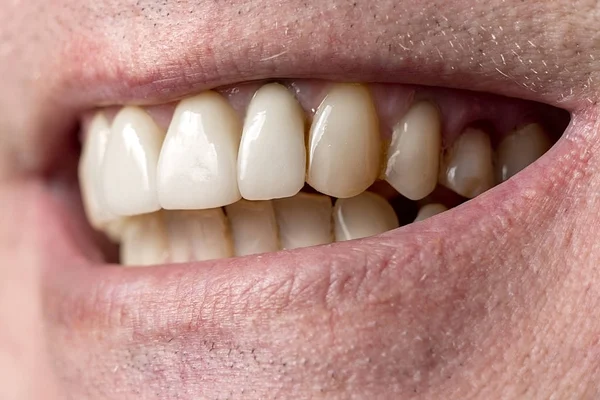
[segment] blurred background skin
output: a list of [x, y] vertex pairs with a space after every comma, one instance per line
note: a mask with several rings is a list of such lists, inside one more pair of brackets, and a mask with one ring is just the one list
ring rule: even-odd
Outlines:
[[[597, 1], [550, 0], [545, 2], [516, 0], [432, 2], [420, 1], [265, 0], [235, 1], [0, 0], [0, 322], [0, 399], [162, 399], [224, 398], [228, 392], [249, 398], [390, 398], [513, 398], [600, 399], [600, 161], [598, 149], [600, 144], [600, 6]], [[70, 326], [79, 305], [69, 303], [69, 293], [80, 283], [62, 268], [64, 255], [49, 213], [78, 207], [69, 174], [47, 177], [61, 165], [73, 166], [73, 138], [61, 133], [73, 129], [70, 117], [99, 104], [120, 104], [157, 93], [167, 96], [190, 90], [194, 63], [206, 65], [204, 73], [217, 77], [214, 82], [249, 79], [275, 72], [328, 76], [322, 65], [333, 54], [353, 62], [332, 66], [333, 72], [373, 80], [385, 69], [401, 68], [409, 80], [460, 87], [532, 99], [565, 107], [576, 115], [567, 144], [570, 149], [551, 172], [555, 185], [549, 184], [541, 196], [529, 201], [533, 216], [510, 236], [500, 237], [502, 256], [481, 245], [483, 263], [473, 270], [461, 269], [468, 260], [456, 259], [457, 279], [429, 288], [397, 289], [408, 314], [398, 316], [361, 307], [361, 299], [352, 300], [357, 312], [335, 321], [340, 326], [358, 326], [377, 317], [381, 325], [362, 338], [376, 344], [359, 348], [371, 363], [367, 368], [352, 357], [358, 329], [337, 330], [339, 345], [333, 350], [318, 337], [293, 335], [313, 330], [326, 317], [308, 309], [288, 309], [272, 342], [286, 344], [282, 357], [289, 357], [290, 365], [305, 359], [327, 360], [327, 368], [317, 362], [298, 369], [265, 366], [232, 374], [226, 347], [208, 365], [190, 337], [214, 331], [186, 332], [169, 347], [160, 346], [149, 323], [146, 338], [138, 338], [129, 352], [128, 327], [97, 322], [96, 329], [79, 333]], [[253, 330], [234, 332], [265, 354], [277, 354], [267, 337], [259, 342]], [[451, 299], [467, 298], [465, 302], [439, 304], [434, 312], [422, 300], [447, 290]], [[345, 382], [327, 387], [322, 378], [329, 370], [342, 371]], [[416, 43], [408, 59], [399, 49], [409, 32]], [[280, 52], [283, 42], [293, 50], [276, 61], [260, 61]], [[423, 332], [430, 334], [427, 344], [410, 340]], [[525, 85], [533, 77], [536, 70], [537, 87]], [[500, 66], [500, 54], [511, 56]], [[188, 352], [188, 360], [172, 356]], [[312, 391], [317, 383], [328, 391]], [[453, 326], [453, 335], [440, 334]]]

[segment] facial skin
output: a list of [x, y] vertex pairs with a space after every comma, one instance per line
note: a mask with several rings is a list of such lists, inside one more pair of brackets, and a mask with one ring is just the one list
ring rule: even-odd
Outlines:
[[[600, 156], [600, 35], [600, 10], [595, 1], [356, 1], [178, 1], [4, 0], [0, 21], [0, 285], [0, 399], [390, 398], [417, 399], [567, 398], [592, 399], [600, 397], [600, 271]], [[72, 130], [79, 114], [100, 105], [161, 103], [208, 88], [268, 77], [314, 77], [348, 81], [391, 81], [470, 89], [540, 101], [569, 110], [573, 121], [560, 142], [538, 163], [514, 179], [435, 220], [426, 229], [410, 226], [369, 241], [366, 252], [341, 243], [329, 262], [295, 252], [273, 256], [267, 266], [255, 257], [215, 270], [211, 264], [157, 267], [153, 272], [102, 266], [81, 215], [74, 173], [76, 154]]]

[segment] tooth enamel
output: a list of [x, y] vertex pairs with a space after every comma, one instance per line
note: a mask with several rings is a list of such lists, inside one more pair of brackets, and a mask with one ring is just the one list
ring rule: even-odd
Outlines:
[[121, 235], [120, 254], [120, 260], [122, 265], [139, 266], [144, 266], [165, 263], [168, 257], [168, 246], [165, 228], [161, 213], [153, 213], [151, 214], [141, 215], [129, 218], [123, 223]]
[[551, 142], [544, 130], [539, 124], [533, 123], [515, 131], [504, 139], [499, 146], [497, 151], [498, 157], [498, 161], [496, 165], [496, 174], [497, 182], [502, 182], [507, 180], [519, 172], [539, 158], [551, 147]]
[[375, 108], [368, 89], [364, 85], [350, 84], [335, 84], [318, 108], [310, 130], [308, 147], [309, 163], [307, 181], [312, 187], [320, 192], [334, 197], [343, 198], [352, 197], [366, 190], [375, 180], [379, 173], [381, 153], [381, 144], [379, 136], [379, 126]]
[[312, 194], [307, 194], [302, 192], [293, 197], [273, 201], [277, 221], [279, 229], [279, 234], [280, 244], [282, 249], [290, 249], [313, 246], [323, 244], [331, 243], [333, 239], [332, 226], [331, 222], [332, 210], [331, 199], [327, 196]]
[[208, 91], [201, 94], [181, 101], [177, 106], [163, 145], [158, 164], [158, 195], [161, 206], [165, 209], [173, 210], [180, 209], [206, 209], [218, 207], [233, 203], [241, 198], [237, 182], [237, 155], [241, 131], [240, 123], [234, 109], [219, 93]]
[[173, 263], [211, 260], [232, 257], [234, 253], [227, 220], [221, 208], [192, 211], [179, 211], [165, 212], [165, 220], [168, 237], [170, 254], [169, 261]]
[[249, 104], [238, 155], [238, 184], [242, 197], [249, 200], [265, 200], [277, 198], [290, 197], [298, 193], [305, 183], [306, 153], [304, 138], [304, 116], [303, 111], [295, 97], [282, 85], [274, 83], [263, 86], [258, 90]]
[[394, 127], [391, 145], [389, 149], [385, 178], [399, 193], [412, 200], [419, 200], [430, 194], [436, 187], [439, 168], [439, 155], [441, 151], [441, 123], [439, 113], [436, 107], [428, 102], [422, 102], [414, 105], [402, 120]]
[[106, 204], [112, 213], [123, 216], [142, 214], [160, 210], [156, 192], [156, 167], [161, 144], [164, 136], [160, 129], [148, 114], [140, 108], [134, 107], [125, 107], [116, 116], [113, 122], [105, 154], [102, 181]]
[[342, 241], [362, 238], [375, 235], [398, 228], [399, 224], [398, 219], [392, 207], [385, 199], [380, 196], [370, 192], [365, 192], [357, 196], [345, 199], [338, 199], [333, 210], [334, 228], [336, 241]]
[[226, 207], [226, 211], [230, 224], [232, 233], [235, 252], [235, 256], [242, 256], [261, 253], [272, 252], [279, 250], [279, 244], [277, 223], [273, 206], [271, 201], [260, 201], [254, 202], [241, 200]]
[[467, 128], [455, 141], [451, 148], [447, 151], [443, 158], [442, 165], [440, 169], [440, 183], [457, 193], [468, 198], [473, 198], [493, 187], [494, 183], [494, 171], [492, 161], [492, 151], [489, 136], [484, 132], [478, 129], [472, 128]]
[[428, 204], [420, 208], [420, 209], [414, 222], [422, 221], [433, 216], [447, 211], [447, 208], [441, 204], [434, 203], [432, 204]]
[[110, 133], [110, 128], [107, 118], [101, 113], [97, 113], [90, 123], [86, 137], [84, 142], [78, 171], [82, 197], [85, 212], [91, 226], [98, 230], [105, 227], [108, 223], [118, 218], [109, 211], [105, 199], [102, 184], [102, 177], [103, 163], [107, 144]]

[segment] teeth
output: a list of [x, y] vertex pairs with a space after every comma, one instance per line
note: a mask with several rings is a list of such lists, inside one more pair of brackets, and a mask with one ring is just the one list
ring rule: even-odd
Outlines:
[[311, 186], [320, 192], [334, 197], [343, 198], [352, 197], [366, 190], [377, 178], [380, 166], [381, 148], [377, 115], [368, 89], [364, 85], [348, 84], [335, 84], [318, 108], [309, 134], [309, 163], [307, 181]]
[[444, 157], [440, 171], [440, 183], [457, 193], [468, 198], [474, 198], [494, 186], [494, 173], [492, 161], [492, 151], [489, 137], [486, 133], [478, 129], [471, 128], [467, 128], [456, 140], [452, 147], [448, 150]]
[[79, 177], [82, 196], [84, 207], [87, 217], [91, 224], [96, 229], [100, 229], [104, 227], [111, 221], [115, 220], [117, 217], [109, 211], [105, 199], [102, 184], [102, 168], [107, 144], [110, 133], [109, 123], [103, 114], [99, 113], [94, 116], [91, 122], [83, 146], [79, 167]]
[[241, 198], [237, 183], [237, 155], [241, 130], [240, 123], [234, 110], [222, 96], [211, 90], [197, 96], [182, 100], [177, 107], [167, 133], [158, 164], [158, 196], [162, 207], [169, 210], [182, 209], [206, 209], [218, 207], [233, 203]]
[[203, 210], [165, 212], [165, 220], [168, 236], [170, 255], [170, 261], [176, 263], [208, 260], [232, 257], [234, 253], [227, 220], [221, 208]]
[[332, 210], [331, 199], [327, 196], [312, 194], [300, 193], [293, 197], [273, 201], [278, 225], [281, 248], [286, 249], [290, 249], [313, 246], [323, 244], [331, 243], [333, 240], [331, 221]]
[[226, 207], [226, 211], [230, 224], [233, 235], [233, 240], [236, 256], [242, 256], [261, 253], [272, 252], [279, 250], [279, 244], [277, 223], [273, 206], [271, 201], [265, 201], [253, 202], [242, 200]]
[[414, 222], [422, 221], [433, 216], [447, 211], [447, 209], [444, 205], [435, 203], [433, 204], [428, 204], [420, 208], [417, 216]]
[[337, 200], [333, 212], [335, 235], [336, 241], [341, 241], [362, 238], [379, 234], [397, 228], [399, 225], [398, 219], [391, 205], [383, 198], [373, 193], [365, 192], [357, 196], [350, 198]]
[[539, 158], [551, 147], [551, 142], [544, 130], [539, 124], [534, 123], [526, 126], [516, 131], [505, 138], [500, 144], [497, 152], [498, 156], [498, 162], [496, 165], [496, 177], [498, 182], [502, 182], [507, 180], [519, 172]]
[[102, 181], [105, 200], [110, 211], [116, 215], [127, 216], [152, 212], [160, 209], [156, 193], [156, 167], [161, 144], [164, 136], [160, 129], [148, 114], [140, 108], [134, 107], [125, 107], [117, 114], [113, 123], [105, 154]]
[[127, 219], [122, 226], [120, 252], [121, 264], [125, 265], [144, 266], [165, 263], [168, 257], [168, 244], [164, 224], [160, 213], [149, 214], [137, 216]]
[[251, 200], [264, 200], [287, 197], [297, 194], [304, 185], [306, 165], [306, 152], [304, 138], [304, 116], [303, 111], [295, 97], [283, 86], [279, 84], [268, 84], [258, 90], [249, 105], [247, 113], [238, 155], [238, 183], [242, 197]]
[[441, 151], [441, 123], [439, 113], [436, 107], [427, 101], [415, 104], [403, 119], [394, 127], [391, 145], [388, 154], [387, 167], [385, 173], [385, 178], [399, 193], [412, 200], [419, 200], [430, 194], [436, 188], [439, 165], [439, 155]]

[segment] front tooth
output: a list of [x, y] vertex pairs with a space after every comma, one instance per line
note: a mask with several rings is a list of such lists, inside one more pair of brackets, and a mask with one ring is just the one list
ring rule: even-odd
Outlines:
[[345, 199], [338, 199], [333, 210], [335, 237], [336, 241], [342, 241], [362, 238], [375, 235], [398, 228], [399, 222], [395, 212], [391, 206], [385, 199], [380, 196], [370, 192], [365, 192], [357, 196]]
[[210, 260], [233, 257], [234, 253], [233, 246], [227, 220], [221, 208], [201, 210], [165, 212], [165, 219], [168, 235], [170, 256], [169, 260], [174, 263]]
[[110, 211], [117, 215], [128, 216], [152, 212], [160, 209], [156, 191], [156, 168], [161, 145], [164, 135], [152, 118], [143, 110], [137, 107], [125, 107], [116, 116], [113, 123], [105, 155], [102, 181], [106, 203]]
[[447, 209], [444, 205], [436, 203], [431, 203], [433, 204], [428, 204], [420, 208], [420, 209], [414, 222], [422, 221], [433, 216], [447, 211]]
[[419, 200], [430, 194], [436, 187], [439, 168], [439, 158], [442, 142], [440, 117], [436, 106], [428, 102], [422, 102], [414, 105], [400, 122], [394, 127], [391, 145], [389, 149], [385, 178], [399, 193], [412, 200]]
[[302, 192], [293, 197], [273, 201], [278, 225], [281, 248], [286, 249], [292, 249], [330, 243], [333, 241], [333, 236], [331, 222], [332, 210], [331, 199], [327, 196], [312, 194], [307, 194]]
[[533, 123], [515, 131], [504, 139], [499, 146], [497, 153], [498, 155], [498, 162], [496, 165], [496, 177], [498, 182], [502, 182], [507, 180], [519, 172], [539, 158], [551, 148], [551, 141], [543, 129], [538, 123]]
[[278, 232], [274, 209], [271, 201], [260, 201], [254, 202], [241, 200], [226, 207], [226, 212], [230, 223], [235, 251], [235, 256], [242, 256], [261, 253], [273, 252], [279, 250]]
[[265, 200], [277, 198], [290, 197], [298, 193], [304, 185], [306, 165], [306, 152], [304, 138], [304, 118], [303, 111], [295, 97], [282, 85], [274, 83], [261, 87], [255, 94], [248, 107], [238, 155], [238, 184], [242, 197], [249, 200]]
[[121, 240], [120, 249], [121, 265], [145, 266], [163, 263], [167, 261], [168, 251], [168, 246], [165, 228], [161, 212], [136, 216], [125, 220], [121, 229]]
[[377, 178], [380, 166], [381, 150], [378, 119], [369, 90], [364, 85], [350, 84], [335, 84], [318, 108], [310, 130], [308, 147], [309, 161], [307, 181], [312, 187], [320, 192], [334, 197], [345, 198], [354, 196], [366, 190]]
[[206, 209], [218, 207], [233, 203], [241, 198], [237, 183], [237, 155], [241, 131], [240, 122], [233, 108], [219, 93], [208, 91], [199, 95], [182, 100], [177, 106], [162, 149], [158, 165], [158, 195], [161, 206], [165, 209]]
[[82, 197], [85, 213], [92, 227], [99, 230], [103, 228], [110, 222], [118, 218], [108, 210], [104, 195], [102, 181], [102, 171], [105, 153], [108, 140], [110, 133], [110, 128], [107, 118], [101, 113], [97, 113], [91, 121], [84, 142], [78, 171]]
[[456, 140], [452, 146], [447, 152], [444, 157], [440, 171], [440, 183], [457, 193], [468, 198], [473, 198], [493, 187], [494, 183], [494, 176], [492, 152], [489, 136], [484, 132], [478, 129], [472, 128], [467, 128]]

